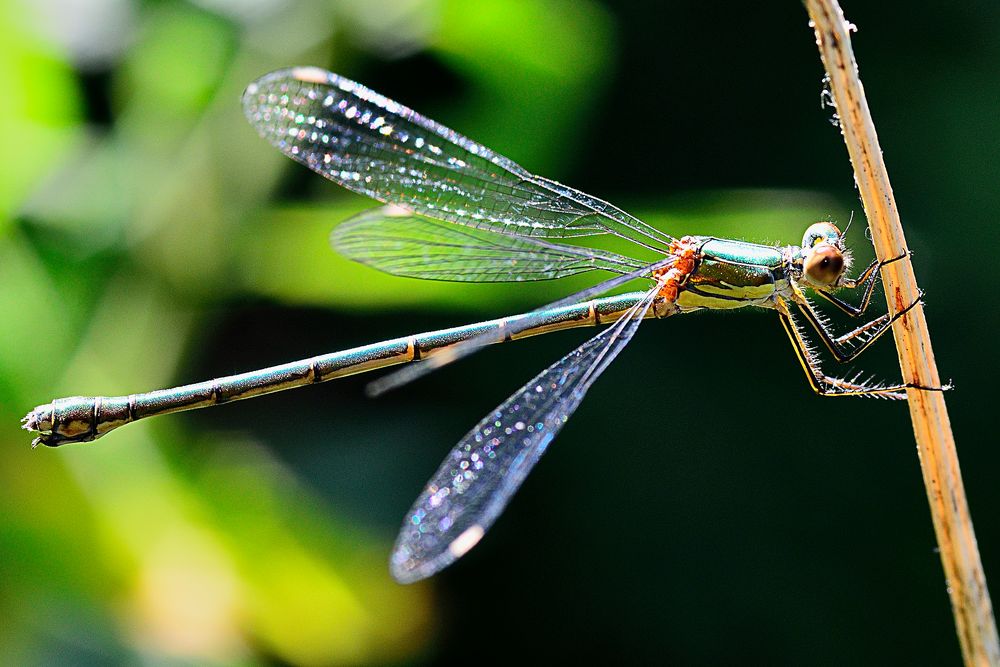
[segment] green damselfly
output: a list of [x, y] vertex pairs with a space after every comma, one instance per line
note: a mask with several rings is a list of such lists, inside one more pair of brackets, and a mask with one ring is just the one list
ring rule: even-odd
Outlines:
[[[354, 82], [317, 68], [294, 68], [270, 73], [250, 85], [242, 98], [246, 116], [258, 132], [286, 155], [347, 188], [387, 204], [337, 226], [331, 241], [345, 256], [391, 274], [426, 279], [483, 282], [547, 280], [595, 270], [617, 274], [593, 287], [526, 314], [400, 338], [265, 369], [171, 389], [117, 397], [70, 397], [37, 407], [24, 420], [24, 428], [39, 434], [32, 443], [52, 446], [93, 440], [120, 426], [148, 416], [208, 406], [413, 361], [422, 361], [376, 383], [376, 391], [394, 386], [484, 345], [576, 326], [610, 325], [535, 377], [477, 424], [452, 450], [407, 514], [390, 562], [393, 575], [401, 582], [415, 581], [439, 571], [474, 546], [498, 516], [598, 376], [629, 342], [642, 320], [704, 309], [731, 309], [756, 306], [777, 311], [813, 391], [824, 396], [868, 396], [903, 400], [907, 389], [940, 389], [833, 377], [825, 374], [800, 322], [802, 317], [839, 362], [853, 360], [917, 303], [876, 318], [838, 337], [806, 295], [806, 288], [852, 317], [860, 317], [868, 306], [880, 267], [907, 256], [872, 262], [857, 278], [845, 277], [851, 261], [841, 231], [829, 221], [809, 225], [800, 246], [777, 247], [703, 236], [671, 237], [607, 203], [556, 182], [533, 175], [506, 158], [409, 109]], [[566, 241], [609, 234], [659, 258], [650, 262]], [[636, 279], [646, 282], [646, 289], [617, 296], [600, 295]], [[835, 295], [839, 289], [859, 290], [858, 306]]]

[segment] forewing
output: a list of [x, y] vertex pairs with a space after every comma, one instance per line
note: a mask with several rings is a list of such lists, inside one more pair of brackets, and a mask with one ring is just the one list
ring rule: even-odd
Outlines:
[[249, 85], [243, 97], [244, 113], [260, 134], [282, 152], [342, 186], [386, 203], [393, 203], [430, 217], [514, 235], [558, 238], [610, 233], [632, 240], [645, 247], [666, 250], [672, 238], [603, 201], [557, 183], [533, 175], [514, 162], [400, 104], [347, 79], [320, 69], [307, 67], [273, 71]]
[[387, 206], [363, 212], [336, 227], [331, 235], [331, 243], [339, 253], [353, 260], [390, 274], [425, 279], [472, 282], [507, 282], [545, 280], [601, 269], [617, 273], [625, 273], [641, 268], [642, 263], [606, 251], [552, 243], [539, 239], [515, 237], [418, 216], [398, 207]]
[[476, 425], [452, 450], [408, 513], [401, 530], [390, 563], [392, 574], [400, 582], [409, 583], [429, 576], [447, 566], [474, 546], [497, 518], [552, 440], [575, 410], [593, 382], [629, 341], [655, 298], [657, 286], [615, 323], [539, 374]]

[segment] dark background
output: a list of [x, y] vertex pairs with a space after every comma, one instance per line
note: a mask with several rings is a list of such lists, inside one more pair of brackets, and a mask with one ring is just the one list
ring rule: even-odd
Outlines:
[[[396, 336], [530, 309], [587, 283], [578, 279], [531, 285], [456, 285], [386, 277], [333, 256], [325, 237], [336, 223], [369, 204], [282, 158], [244, 123], [238, 101], [243, 85], [266, 71], [293, 64], [318, 64], [365, 83], [543, 174], [607, 199], [675, 235], [703, 233], [762, 242], [797, 243], [812, 220], [855, 220], [848, 238], [862, 267], [873, 257], [843, 143], [821, 99], [823, 73], [804, 9], [795, 2], [719, 6], [702, 2], [384, 1], [367, 3], [96, 3], [84, 14], [14, 2], [1, 11], [0, 32], [12, 57], [0, 65], [7, 100], [0, 121], [6, 157], [0, 171], [0, 431], [7, 462], [0, 469], [0, 656], [12, 663], [163, 661], [346, 664], [543, 659], [618, 660], [682, 664], [948, 664], [960, 659], [906, 406], [876, 400], [822, 399], [811, 394], [773, 312], [708, 313], [647, 324], [598, 383], [487, 538], [464, 559], [427, 583], [400, 588], [385, 567], [400, 518], [448, 450], [482, 415], [592, 332], [566, 332], [488, 350], [378, 400], [364, 398], [365, 377], [128, 427], [93, 445], [30, 453], [15, 421], [32, 406], [62, 395], [133, 392], [237, 372]], [[994, 407], [996, 309], [991, 294], [996, 251], [1000, 9], [988, 2], [951, 5], [847, 2], [859, 64], [914, 259], [942, 375], [957, 384], [948, 401], [987, 577], [997, 572], [1000, 540]], [[899, 374], [888, 340], [852, 365], [892, 382]]]

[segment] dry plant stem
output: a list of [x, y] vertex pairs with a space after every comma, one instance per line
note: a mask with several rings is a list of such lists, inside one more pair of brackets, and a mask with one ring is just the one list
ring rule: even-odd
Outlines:
[[[942, 392], [909, 389], [908, 398], [922, 472], [965, 664], [1000, 666], [1000, 644], [960, 472], [956, 449]], [[850, 42], [851, 25], [846, 22], [837, 0], [805, 0], [825, 68], [829, 74], [831, 91], [855, 173], [855, 177], [879, 257], [897, 257], [907, 249], [889, 180]], [[904, 381], [923, 386], [940, 386], [923, 309], [918, 306], [892, 326]], [[883, 268], [882, 277], [890, 312], [898, 312], [920, 296], [910, 261], [898, 261]]]

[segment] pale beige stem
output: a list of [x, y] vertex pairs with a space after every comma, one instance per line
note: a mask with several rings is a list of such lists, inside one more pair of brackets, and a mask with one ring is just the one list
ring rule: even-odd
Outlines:
[[[908, 399], [922, 472], [965, 664], [1000, 666], [1000, 642], [959, 468], [957, 455], [943, 392], [910, 389]], [[907, 251], [899, 216], [850, 42], [851, 25], [846, 22], [837, 0], [805, 0], [821, 56], [830, 79], [829, 83], [878, 257], [896, 257]], [[919, 306], [892, 325], [904, 381], [933, 388], [941, 384], [934, 358], [923, 309]], [[897, 313], [920, 296], [910, 261], [902, 261], [887, 265], [881, 273], [890, 310]]]

